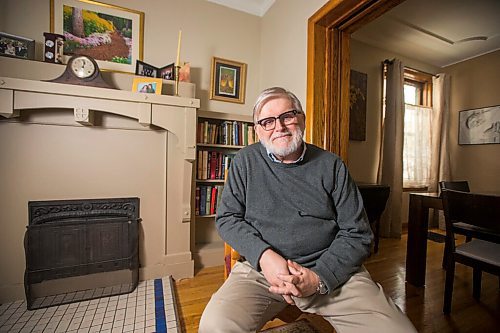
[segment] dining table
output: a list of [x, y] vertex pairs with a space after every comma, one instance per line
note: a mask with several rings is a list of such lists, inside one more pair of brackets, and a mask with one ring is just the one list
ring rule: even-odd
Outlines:
[[442, 200], [439, 193], [416, 192], [409, 194], [408, 236], [407, 241], [406, 266], [406, 282], [416, 287], [425, 287], [425, 282], [427, 248], [429, 209], [443, 210]]

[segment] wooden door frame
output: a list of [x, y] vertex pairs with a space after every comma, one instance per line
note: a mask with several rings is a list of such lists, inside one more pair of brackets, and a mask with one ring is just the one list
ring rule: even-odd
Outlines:
[[307, 74], [307, 92], [306, 103], [307, 117], [306, 122], [307, 126], [306, 137], [307, 141], [337, 154], [347, 163], [347, 155], [349, 140], [349, 91], [350, 69], [350, 35], [359, 28], [403, 2], [405, 0], [331, 0], [308, 19]]

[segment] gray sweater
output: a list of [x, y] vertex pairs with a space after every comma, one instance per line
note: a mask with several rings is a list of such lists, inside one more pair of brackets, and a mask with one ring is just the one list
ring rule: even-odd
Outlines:
[[216, 226], [222, 239], [244, 256], [256, 269], [260, 269], [258, 262], [265, 249], [271, 248], [286, 259], [290, 259], [316, 272], [331, 291], [348, 280], [359, 268], [370, 251], [370, 246], [373, 236], [364, 210], [361, 196], [345, 165], [338, 156], [308, 143], [303, 161], [292, 164], [283, 164], [272, 161], [261, 144], [257, 143], [240, 150], [232, 162], [224, 189], [216, 220]]

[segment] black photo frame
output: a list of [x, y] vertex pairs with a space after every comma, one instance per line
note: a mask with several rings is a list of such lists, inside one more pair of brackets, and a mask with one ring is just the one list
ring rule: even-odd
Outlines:
[[176, 69], [174, 63], [172, 63], [170, 64], [160, 68], [158, 68], [157, 74], [158, 76], [156, 77], [161, 78], [167, 80], [175, 80], [175, 71]]
[[0, 32], [0, 55], [3, 56], [18, 58], [30, 60], [34, 60], [35, 48], [35, 42], [34, 40], [2, 32]]
[[139, 60], [137, 60], [136, 63], [136, 67], [135, 74], [141, 76], [151, 77], [155, 77], [155, 79], [158, 75], [158, 68], [156, 67]]

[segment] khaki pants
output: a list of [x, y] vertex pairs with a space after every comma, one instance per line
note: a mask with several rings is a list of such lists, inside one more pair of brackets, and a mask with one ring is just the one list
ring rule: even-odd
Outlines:
[[[373, 282], [367, 270], [363, 267], [343, 285], [327, 295], [316, 294], [303, 298], [294, 298], [297, 307], [304, 312], [315, 313], [324, 317], [335, 328], [338, 333], [367, 332], [401, 333], [406, 332], [417, 332], [409, 320], [390, 299], [386, 297], [381, 286]], [[212, 297], [202, 315], [198, 332], [205, 333], [228, 332], [256, 332], [284, 308], [287, 304], [280, 295], [273, 294], [268, 291], [269, 285], [264, 276], [253, 268], [248, 262], [237, 262], [234, 267], [229, 277], [221, 287]]]

